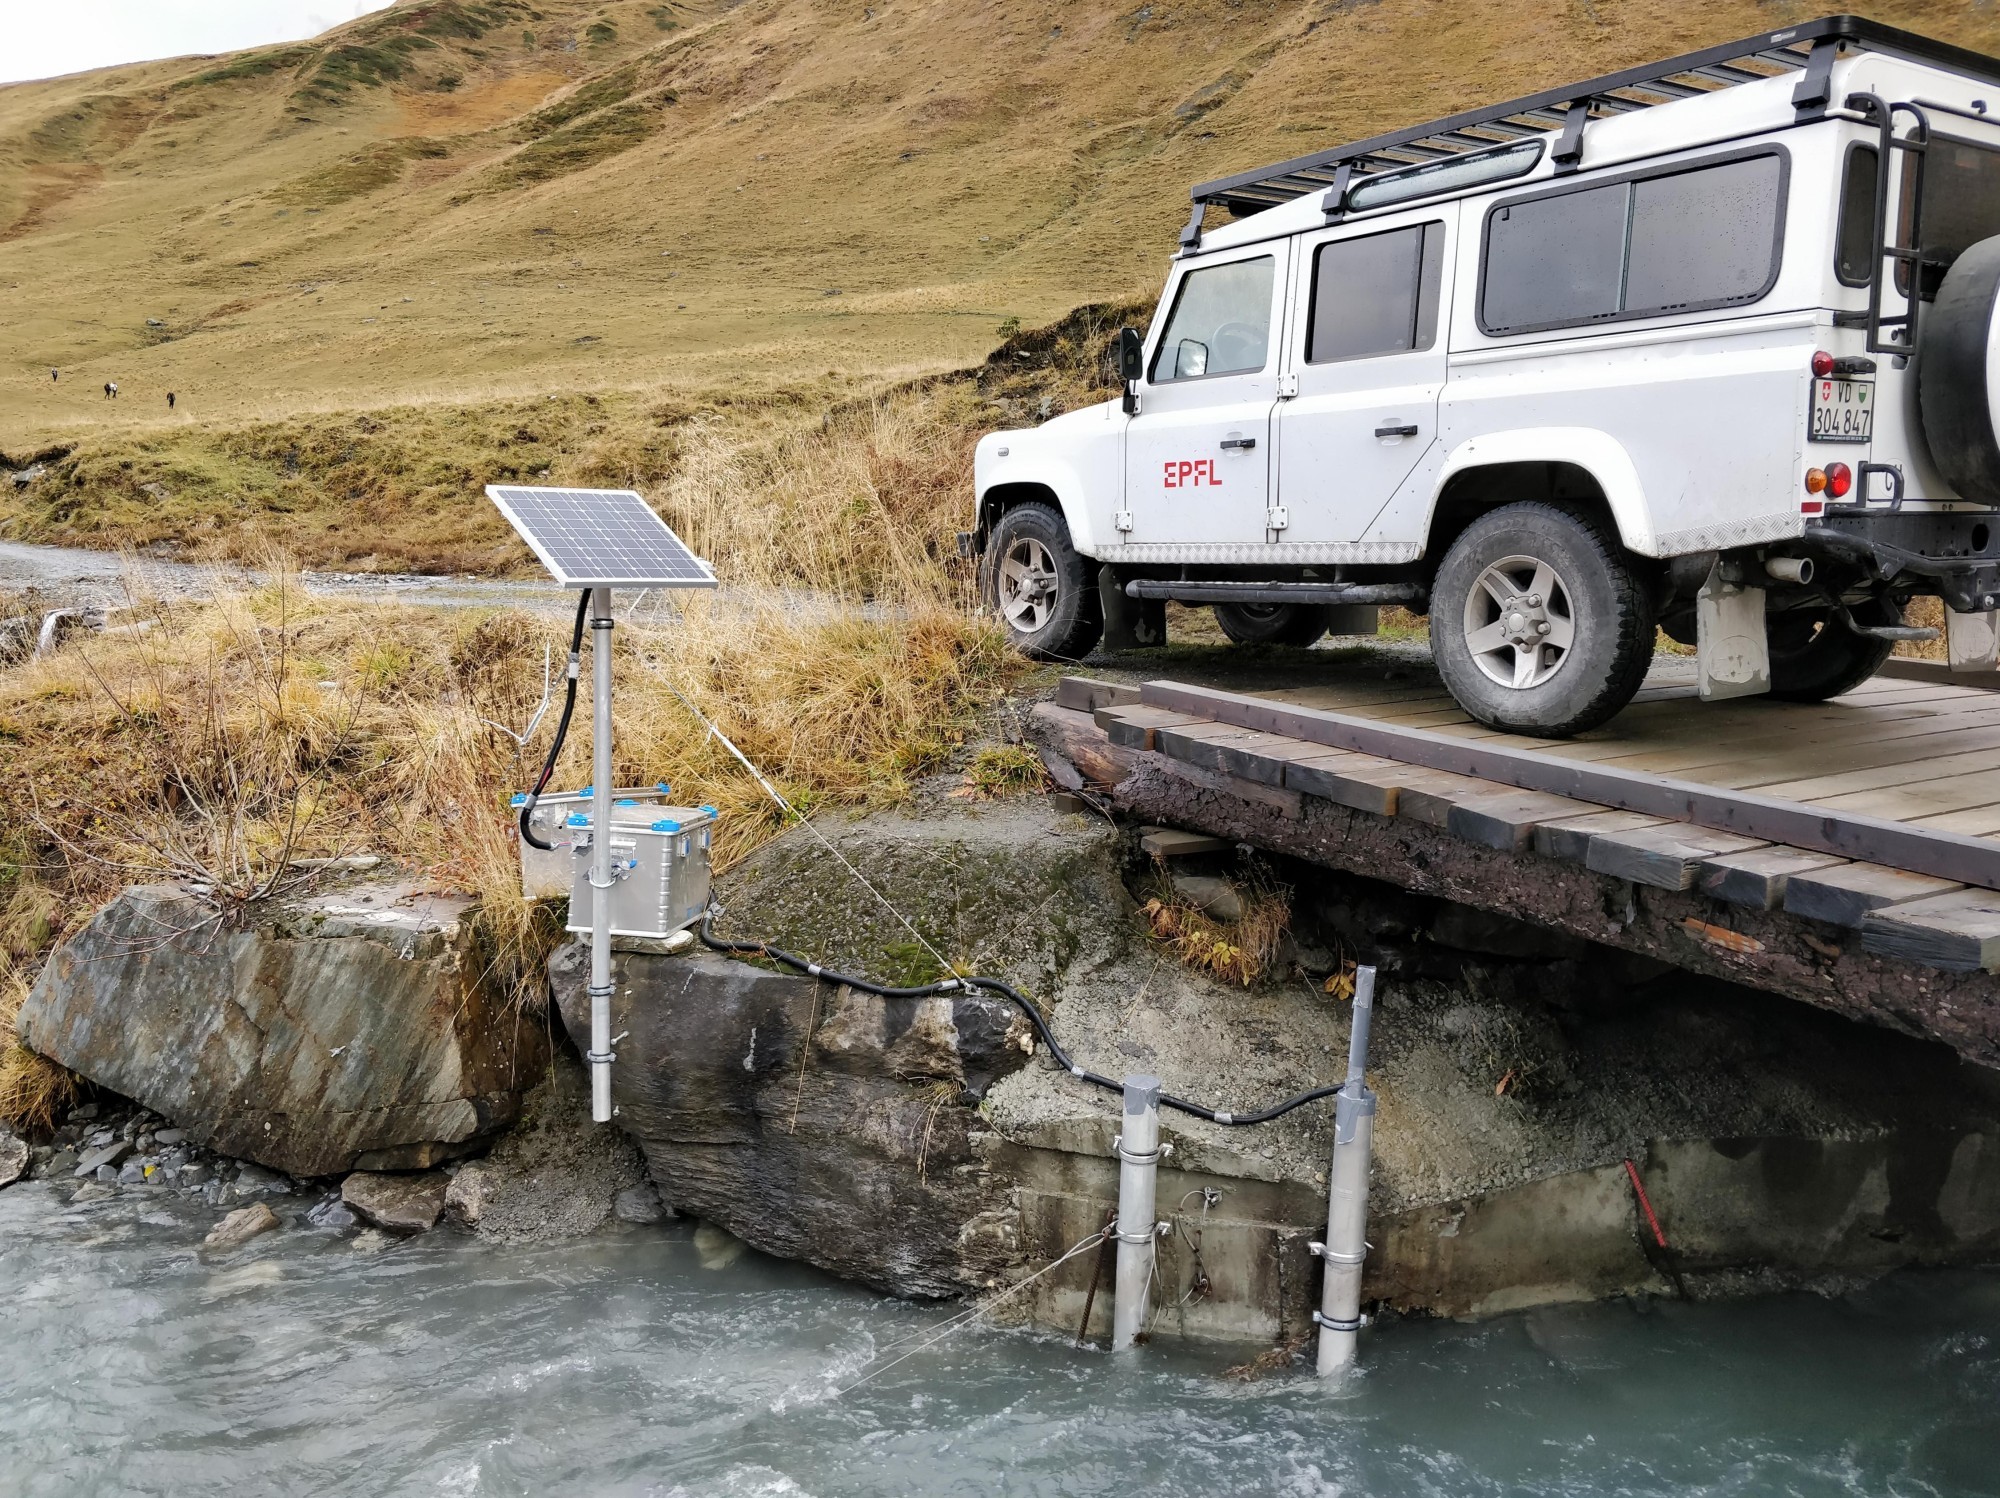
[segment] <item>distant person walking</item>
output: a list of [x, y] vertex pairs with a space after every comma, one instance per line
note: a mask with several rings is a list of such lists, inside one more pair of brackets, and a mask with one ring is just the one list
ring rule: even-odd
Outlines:
[[176, 402], [176, 396], [174, 392], [168, 391], [166, 398], [168, 407], [170, 411], [174, 409]]
[[57, 382], [59, 377], [59, 371], [55, 368], [51, 368], [51, 377], [52, 383]]

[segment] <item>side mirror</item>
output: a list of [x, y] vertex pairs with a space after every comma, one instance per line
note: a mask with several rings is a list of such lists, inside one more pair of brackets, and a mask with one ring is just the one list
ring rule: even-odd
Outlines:
[[1120, 379], [1129, 385], [1142, 379], [1144, 375], [1144, 348], [1142, 335], [1132, 327], [1120, 328], [1117, 345], [1117, 365]]

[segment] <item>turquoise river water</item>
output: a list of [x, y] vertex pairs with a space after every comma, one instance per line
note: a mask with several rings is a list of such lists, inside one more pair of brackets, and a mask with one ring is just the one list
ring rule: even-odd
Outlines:
[[874, 1495], [878, 1494], [1683, 1495], [1959, 1495], [2000, 1493], [2000, 1273], [1905, 1274], [1843, 1299], [1791, 1296], [1715, 1305], [1623, 1303], [1519, 1313], [1470, 1325], [1396, 1320], [1364, 1335], [1365, 1372], [1338, 1393], [1297, 1371], [1247, 1382], [1223, 1376], [1231, 1350], [1154, 1347], [1120, 1358], [1075, 1350], [1058, 1338], [974, 1327], [885, 1370], [891, 1345], [944, 1324], [950, 1311], [888, 1300], [749, 1253], [727, 1262], [682, 1224], [610, 1233], [575, 1246], [502, 1249], [446, 1231], [385, 1245], [380, 1236], [289, 1227], [214, 1265], [195, 1252], [214, 1214], [139, 1192], [74, 1208], [34, 1183], [0, 1192], [0, 1491], [10, 1495], [303, 1494]]

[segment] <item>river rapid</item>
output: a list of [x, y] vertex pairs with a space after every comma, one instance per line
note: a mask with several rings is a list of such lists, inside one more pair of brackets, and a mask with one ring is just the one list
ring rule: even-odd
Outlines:
[[1339, 1392], [1296, 1370], [1245, 1382], [1223, 1372], [1254, 1349], [1153, 1347], [1116, 1359], [1047, 1336], [973, 1326], [893, 1364], [945, 1325], [953, 1311], [884, 1299], [679, 1224], [616, 1230], [571, 1246], [502, 1248], [443, 1229], [413, 1240], [302, 1226], [299, 1198], [276, 1201], [289, 1226], [213, 1263], [196, 1252], [214, 1211], [141, 1188], [73, 1207], [42, 1182], [0, 1191], [0, 1285], [5, 1285], [5, 1356], [0, 1358], [0, 1492], [25, 1495], [304, 1494], [875, 1495], [879, 1494], [1726, 1495], [1964, 1495], [2000, 1493], [2000, 1273], [1902, 1274], [1844, 1299], [1794, 1295], [1725, 1304], [1622, 1303], [1532, 1311], [1469, 1324], [1392, 1320], [1363, 1334], [1363, 1374]]

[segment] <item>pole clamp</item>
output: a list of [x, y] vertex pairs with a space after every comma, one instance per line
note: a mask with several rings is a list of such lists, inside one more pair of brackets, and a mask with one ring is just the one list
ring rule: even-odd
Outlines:
[[585, 1051], [585, 1058], [591, 1065], [609, 1065], [614, 1063], [616, 1058], [614, 1051]]
[[1365, 1247], [1361, 1252], [1347, 1253], [1333, 1251], [1323, 1242], [1313, 1241], [1308, 1243], [1309, 1253], [1331, 1264], [1346, 1266], [1359, 1266], [1365, 1264], [1367, 1255]]
[[1316, 1310], [1311, 1313], [1313, 1322], [1324, 1329], [1339, 1332], [1358, 1332], [1362, 1324], [1361, 1319], [1342, 1320], [1331, 1318]]
[[1163, 1142], [1150, 1152], [1127, 1151], [1123, 1144], [1122, 1134], [1114, 1138], [1114, 1152], [1123, 1163], [1139, 1166], [1157, 1165], [1162, 1158], [1174, 1152], [1171, 1143]]
[[1139, 1245], [1148, 1245], [1154, 1242], [1156, 1234], [1151, 1228], [1143, 1231], [1129, 1232], [1122, 1230], [1117, 1230], [1113, 1235], [1118, 1242]]
[[609, 630], [614, 628], [614, 621], [608, 616], [603, 617], [593, 617], [590, 622], [590, 628], [595, 629]]

